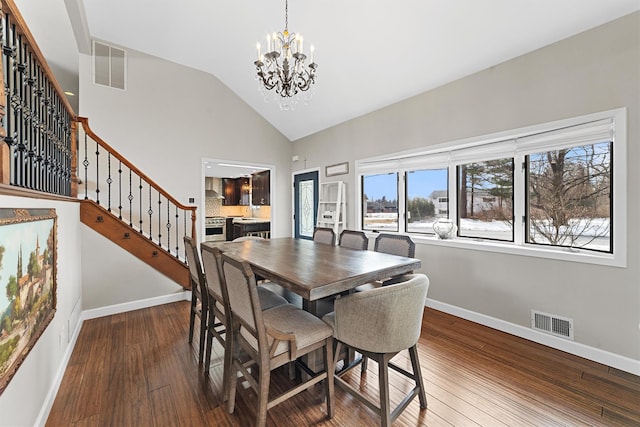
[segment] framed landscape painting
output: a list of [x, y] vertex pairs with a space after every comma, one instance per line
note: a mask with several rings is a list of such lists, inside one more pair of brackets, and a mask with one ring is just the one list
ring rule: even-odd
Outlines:
[[53, 318], [56, 307], [57, 216], [54, 209], [14, 209], [0, 208], [0, 395], [4, 391], [26, 357]]

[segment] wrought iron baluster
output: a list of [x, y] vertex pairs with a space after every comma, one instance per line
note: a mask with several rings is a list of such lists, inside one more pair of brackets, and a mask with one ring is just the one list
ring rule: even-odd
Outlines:
[[95, 167], [96, 169], [96, 191], [95, 189], [96, 195], [96, 203], [100, 205], [99, 195], [100, 191], [99, 184], [100, 180], [99, 175], [99, 156], [100, 154], [99, 145], [96, 140], [96, 152], [95, 150], [96, 158], [96, 163]]
[[143, 205], [143, 190], [142, 179], [140, 175], [139, 178], [139, 233], [143, 234], [143, 217], [142, 213]]
[[162, 237], [161, 230], [162, 232], [162, 228], [161, 211], [162, 213], [161, 206], [161, 202], [162, 204], [161, 198], [161, 194], [162, 193], [158, 192], [158, 239], [158, 243], [161, 247], [162, 246], [161, 237]]
[[176, 257], [179, 257], [179, 245], [180, 241], [179, 236], [179, 210], [177, 204], [175, 207], [175, 220], [176, 240], [176, 248], [175, 246], [176, 253]]
[[171, 234], [170, 231], [171, 227], [170, 218], [170, 202], [167, 198], [167, 222], [165, 226], [166, 226], [167, 230], [167, 250], [170, 254], [171, 252], [171, 247], [170, 238]]
[[84, 178], [85, 196], [85, 200], [89, 199], [88, 198], [88, 167], [90, 163], [89, 163], [87, 155], [88, 153], [88, 136], [85, 132], [84, 135], [84, 158], [83, 162], [84, 170]]
[[111, 213], [111, 186], [112, 182], [111, 173], [111, 154], [112, 153], [108, 152], [108, 177], [106, 183], [107, 181], [108, 189], [108, 200], [107, 202], [108, 206], [107, 210]]
[[133, 225], [132, 216], [132, 203], [133, 199], [132, 188], [132, 172], [130, 168], [129, 169], [129, 197], [128, 195], [129, 203], [129, 224], [132, 228]]
[[153, 187], [149, 186], [149, 207], [148, 211], [149, 219], [149, 239], [153, 241], [152, 232], [152, 216], [153, 212], [152, 205], [152, 188]]
[[119, 211], [119, 219], [122, 220], [122, 162], [123, 161], [119, 160], [118, 177], [118, 182], [119, 188], [118, 193], [119, 203], [118, 207]]
[[[187, 225], [186, 212], [188, 211], [183, 211], [183, 219], [184, 225], [183, 223], [184, 229], [184, 234], [185, 236], [187, 235], [186, 231], [187, 229]], [[184, 259], [186, 260], [187, 255], [186, 251], [186, 247], [183, 247], [184, 251]]]

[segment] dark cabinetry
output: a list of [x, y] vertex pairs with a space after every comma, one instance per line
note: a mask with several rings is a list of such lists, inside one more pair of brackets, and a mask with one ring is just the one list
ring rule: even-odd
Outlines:
[[270, 205], [270, 171], [266, 170], [252, 175], [252, 201], [253, 205]]
[[224, 196], [223, 205], [228, 206], [249, 205], [249, 189], [250, 187], [249, 178], [223, 178], [222, 181]]

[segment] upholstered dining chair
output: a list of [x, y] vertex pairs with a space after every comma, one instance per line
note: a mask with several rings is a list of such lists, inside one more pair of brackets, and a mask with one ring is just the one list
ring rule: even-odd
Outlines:
[[376, 237], [374, 245], [374, 251], [412, 258], [415, 256], [415, 244], [409, 235], [401, 235], [381, 233]]
[[[336, 385], [355, 396], [360, 401], [380, 415], [382, 426], [390, 426], [393, 422], [415, 397], [419, 397], [421, 410], [427, 407], [427, 403], [417, 350], [417, 342], [420, 336], [424, 306], [429, 284], [427, 276], [423, 274], [404, 275], [402, 282], [364, 292], [356, 293], [335, 299], [334, 312], [325, 315], [322, 319], [334, 328], [334, 338], [337, 342], [336, 355], [340, 354], [341, 346], [346, 345], [354, 349], [366, 357], [377, 361], [379, 368], [379, 403], [374, 402], [360, 391], [365, 385], [351, 383], [342, 378], [346, 373], [358, 365], [357, 361], [343, 369], [335, 376]], [[415, 384], [410, 392], [394, 410], [390, 409], [388, 371], [389, 367], [412, 380]], [[412, 369], [412, 373], [390, 362], [395, 355], [408, 348]]]
[[[410, 236], [381, 233], [376, 238], [374, 244], [374, 251], [400, 256], [413, 258], [415, 255], [415, 244]], [[355, 288], [356, 293], [369, 290], [395, 283], [398, 278], [389, 278], [384, 280], [368, 283]]]
[[[227, 333], [229, 329], [230, 320], [228, 316], [229, 310], [226, 290], [222, 284], [222, 256], [219, 248], [206, 245], [201, 245], [202, 262], [207, 286], [210, 296], [210, 312], [208, 326], [208, 336], [206, 347], [205, 367], [204, 372], [208, 375], [211, 362], [213, 340], [215, 339], [224, 347], [223, 378], [223, 400], [228, 399], [229, 386], [228, 377], [231, 360], [231, 342]], [[268, 289], [258, 286], [257, 293], [262, 309], [267, 309], [288, 303], [286, 299]]]
[[335, 233], [332, 228], [322, 227], [315, 227], [313, 235], [313, 241], [319, 243], [331, 245], [335, 245], [336, 238]]
[[349, 230], [344, 229], [340, 234], [338, 245], [342, 247], [347, 247], [352, 249], [367, 250], [369, 240], [365, 233], [361, 231]]
[[[239, 372], [257, 393], [256, 426], [265, 426], [267, 410], [306, 389], [324, 380], [328, 418], [333, 417], [333, 385], [332, 328], [315, 316], [290, 304], [282, 305], [262, 311], [257, 292], [255, 278], [249, 263], [229, 253], [222, 253], [222, 283], [227, 295], [231, 311], [231, 321], [233, 333], [233, 348], [230, 375], [230, 390], [227, 408], [229, 413], [234, 413], [237, 380]], [[318, 349], [324, 349], [325, 369], [317, 374], [310, 371], [308, 380], [269, 400], [270, 379], [271, 371]], [[250, 372], [255, 367], [258, 371]]]
[[198, 254], [195, 239], [185, 235], [184, 242], [189, 271], [192, 295], [191, 297], [190, 320], [188, 343], [192, 344], [195, 325], [195, 319], [198, 318], [200, 322], [200, 328], [198, 354], [198, 360], [200, 364], [202, 363], [205, 349], [205, 341], [207, 330], [209, 307], [209, 294], [207, 291], [201, 263]]

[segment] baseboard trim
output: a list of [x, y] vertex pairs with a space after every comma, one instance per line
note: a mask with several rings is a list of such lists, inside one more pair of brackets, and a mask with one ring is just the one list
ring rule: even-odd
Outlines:
[[574, 341], [570, 341], [550, 335], [516, 324], [441, 302], [429, 299], [427, 299], [426, 306], [485, 326], [541, 344], [590, 360], [627, 372], [640, 376], [640, 361], [585, 345]]
[[190, 300], [191, 296], [191, 291], [179, 291], [177, 293], [135, 301], [107, 306], [94, 309], [86, 310], [82, 312], [82, 318], [85, 320], [102, 317], [155, 306], [185, 300]]

